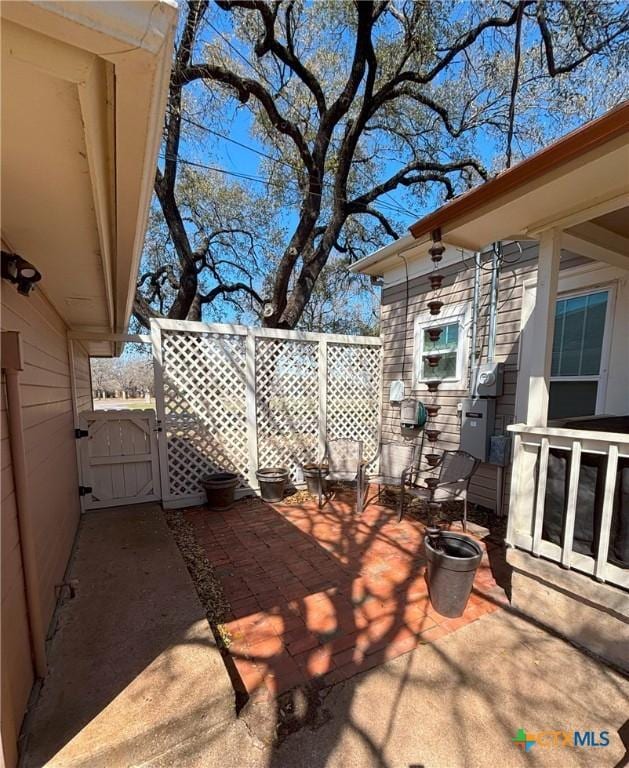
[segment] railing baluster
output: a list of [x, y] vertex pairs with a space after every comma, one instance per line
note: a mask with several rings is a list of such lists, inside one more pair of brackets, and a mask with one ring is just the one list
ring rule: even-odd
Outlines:
[[610, 538], [610, 533], [613, 510], [614, 495], [618, 460], [618, 446], [614, 444], [610, 444], [608, 451], [607, 467], [605, 478], [604, 495], [600, 527], [600, 531], [598, 549], [595, 568], [595, 578], [600, 581], [605, 581], [604, 575], [607, 561]]
[[532, 552], [535, 556], [539, 556], [544, 513], [544, 507], [548, 465], [549, 445], [549, 440], [545, 436], [541, 441], [541, 445], [539, 457], [537, 493], [534, 514], [534, 521], [532, 547]]
[[575, 524], [576, 508], [580, 470], [581, 454], [581, 443], [575, 439], [572, 444], [572, 448], [569, 479], [569, 486], [566, 507], [562, 554], [561, 559], [562, 566], [566, 568], [571, 568], [571, 558]]

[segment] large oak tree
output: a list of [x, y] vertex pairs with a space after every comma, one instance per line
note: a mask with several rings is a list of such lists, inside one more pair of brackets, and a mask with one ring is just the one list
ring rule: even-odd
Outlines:
[[[136, 296], [135, 318], [146, 326], [151, 316], [200, 319], [204, 306], [220, 314], [226, 300], [262, 318], [267, 326], [293, 328], [319, 311], [305, 312], [308, 302], [331, 297], [320, 281], [386, 239], [397, 237], [409, 215], [469, 188], [579, 120], [589, 119], [624, 94], [621, 58], [627, 54], [627, 8], [623, 3], [485, 0], [465, 3], [445, 1], [321, 2], [221, 0], [215, 3], [194, 0], [183, 9], [170, 85], [162, 154], [155, 180], [156, 205]], [[234, 181], [213, 159], [223, 143], [243, 144], [229, 134], [231, 120], [239, 119], [247, 111], [250, 144], [235, 151], [257, 151], [263, 187], [246, 172]]]

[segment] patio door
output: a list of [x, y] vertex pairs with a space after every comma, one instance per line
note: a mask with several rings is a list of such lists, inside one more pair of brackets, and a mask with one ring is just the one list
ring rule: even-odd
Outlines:
[[155, 413], [151, 410], [86, 411], [80, 414], [82, 479], [81, 491], [85, 510], [161, 500], [158, 452], [156, 435], [158, 430]]

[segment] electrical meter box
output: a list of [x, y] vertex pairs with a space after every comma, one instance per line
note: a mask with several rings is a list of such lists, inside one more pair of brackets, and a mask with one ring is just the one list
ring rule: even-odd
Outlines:
[[494, 433], [495, 423], [495, 400], [480, 398], [466, 398], [462, 402], [460, 442], [460, 449], [485, 462], [489, 459], [490, 436]]
[[498, 397], [502, 395], [503, 391], [504, 364], [491, 362], [479, 365], [476, 378], [476, 397]]

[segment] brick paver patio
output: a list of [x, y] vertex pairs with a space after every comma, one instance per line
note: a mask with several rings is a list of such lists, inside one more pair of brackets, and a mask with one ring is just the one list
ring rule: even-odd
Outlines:
[[423, 524], [407, 518], [398, 525], [395, 510], [372, 503], [359, 519], [355, 514], [352, 494], [340, 494], [320, 510], [314, 500], [296, 505], [265, 503], [258, 499], [244, 499], [223, 513], [200, 507], [185, 512], [209, 560], [216, 568], [233, 611], [233, 619], [226, 625], [232, 638], [229, 650], [244, 689], [249, 695], [273, 695], [314, 680], [325, 685], [335, 683], [414, 649], [418, 643], [432, 642], [488, 613], [505, 601], [505, 594], [495, 583], [486, 551], [464, 616], [450, 620], [437, 613], [430, 604], [424, 575]]

